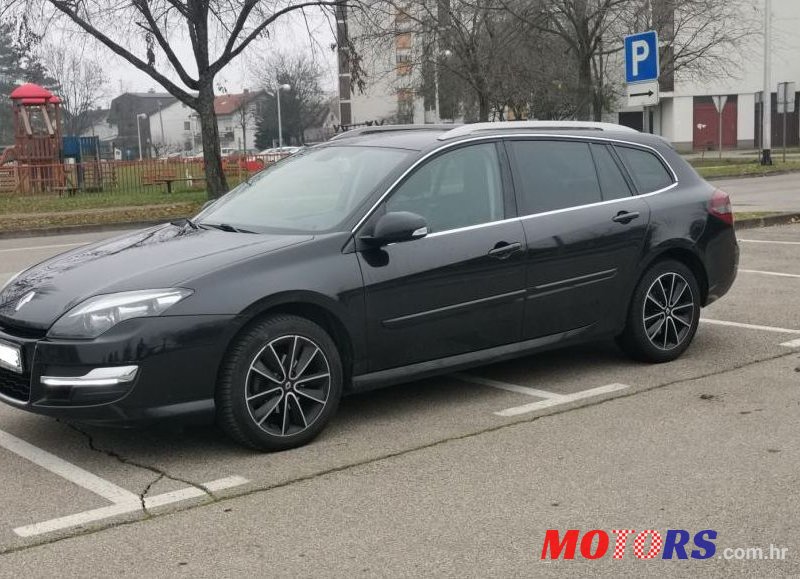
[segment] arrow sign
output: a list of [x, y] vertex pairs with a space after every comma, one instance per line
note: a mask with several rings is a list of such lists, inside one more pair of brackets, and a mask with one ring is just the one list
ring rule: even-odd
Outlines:
[[626, 89], [628, 106], [632, 107], [651, 106], [657, 105], [659, 101], [659, 93], [658, 80], [647, 82], [627, 85]]

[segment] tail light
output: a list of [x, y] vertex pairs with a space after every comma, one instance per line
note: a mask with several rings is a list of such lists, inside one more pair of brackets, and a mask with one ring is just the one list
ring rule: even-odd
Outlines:
[[708, 212], [715, 217], [732, 226], [734, 222], [734, 217], [730, 200], [728, 194], [721, 190], [717, 189], [713, 193], [708, 206]]

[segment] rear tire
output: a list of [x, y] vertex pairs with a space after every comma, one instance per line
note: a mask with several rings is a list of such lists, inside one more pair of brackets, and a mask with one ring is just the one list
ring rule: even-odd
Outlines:
[[234, 341], [223, 362], [216, 392], [217, 422], [231, 438], [248, 447], [264, 451], [281, 451], [301, 446], [308, 443], [322, 431], [336, 411], [341, 397], [343, 381], [340, 356], [335, 344], [325, 330], [307, 319], [290, 315], [273, 315], [256, 322]]
[[655, 363], [669, 362], [676, 359], [689, 347], [698, 327], [700, 312], [700, 287], [692, 271], [683, 263], [673, 260], [666, 260], [657, 263], [647, 270], [637, 285], [632, 297], [624, 331], [617, 339], [617, 343], [628, 355], [637, 360]]

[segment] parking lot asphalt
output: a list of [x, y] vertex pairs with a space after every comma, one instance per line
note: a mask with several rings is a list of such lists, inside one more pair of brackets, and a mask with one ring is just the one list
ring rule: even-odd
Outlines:
[[[70, 425], [0, 406], [0, 575], [140, 575], [232, 576], [247, 573], [281, 576], [538, 575], [616, 574], [625, 575], [787, 575], [800, 573], [797, 531], [799, 445], [796, 434], [800, 337], [800, 226], [783, 226], [740, 232], [741, 271], [731, 293], [705, 310], [695, 343], [679, 361], [655, 366], [628, 361], [612, 343], [598, 343], [535, 356], [347, 398], [330, 427], [310, 446], [280, 454], [256, 454], [237, 447], [212, 427], [109, 430]], [[787, 547], [786, 560], [640, 561], [629, 553], [625, 560], [540, 561], [546, 529], [621, 529], [715, 529], [718, 557], [724, 548]], [[12, 271], [97, 236], [0, 240], [0, 270]]]

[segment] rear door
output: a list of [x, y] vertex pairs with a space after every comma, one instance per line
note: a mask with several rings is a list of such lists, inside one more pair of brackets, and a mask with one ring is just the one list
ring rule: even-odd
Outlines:
[[647, 232], [650, 212], [646, 201], [633, 195], [632, 187], [613, 148], [604, 142], [579, 139], [508, 139], [507, 144], [512, 164], [517, 202], [526, 237], [526, 297], [522, 338], [527, 339], [584, 328], [599, 331], [613, 327], [624, 314], [627, 293], [632, 284]]

